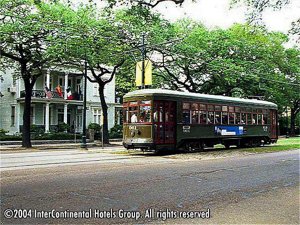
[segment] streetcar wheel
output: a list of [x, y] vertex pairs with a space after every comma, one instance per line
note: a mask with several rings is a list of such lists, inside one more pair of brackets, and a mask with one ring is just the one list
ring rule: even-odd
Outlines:
[[226, 149], [229, 149], [230, 148], [230, 144], [229, 143], [225, 143], [224, 145]]

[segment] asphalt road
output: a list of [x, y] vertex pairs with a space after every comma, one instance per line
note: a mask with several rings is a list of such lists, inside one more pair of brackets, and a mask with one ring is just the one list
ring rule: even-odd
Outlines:
[[[27, 224], [48, 223], [52, 224], [65, 223], [98, 223], [107, 224], [118, 223], [187, 224], [210, 223], [262, 223], [299, 224], [299, 150], [283, 152], [251, 155], [205, 160], [164, 156], [142, 155], [134, 156], [114, 155], [107, 153], [83, 153], [78, 151], [31, 153], [1, 154], [1, 224]], [[79, 217], [87, 217], [74, 219], [61, 218], [72, 215], [76, 217], [76, 212]], [[28, 217], [25, 219], [6, 219], [11, 216], [16, 217]], [[14, 155], [15, 159], [8, 159]], [[60, 218], [50, 218], [59, 216]]]

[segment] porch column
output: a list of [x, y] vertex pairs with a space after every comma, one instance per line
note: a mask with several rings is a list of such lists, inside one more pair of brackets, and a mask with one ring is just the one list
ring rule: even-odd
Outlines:
[[68, 77], [69, 73], [67, 72], [65, 73], [64, 88], [64, 99], [66, 100], [67, 99], [67, 95], [68, 81]]
[[118, 113], [117, 117], [118, 115], [118, 120], [117, 125], [120, 125], [121, 123], [121, 111], [119, 110], [117, 110], [117, 115]]
[[67, 118], [68, 104], [65, 103], [64, 106], [64, 123], [67, 124], [68, 123]]
[[45, 111], [45, 133], [49, 133], [49, 126], [50, 128], [49, 123], [49, 118], [50, 120], [49, 116], [49, 112], [50, 106], [49, 108], [50, 103], [47, 102], [46, 104]]
[[50, 69], [47, 70], [46, 79], [46, 83], [47, 89], [48, 87], [50, 91]]
[[16, 113], [15, 118], [16, 116], [16, 122], [17, 132], [20, 133], [20, 104], [19, 102], [16, 106], [16, 110], [15, 115]]
[[20, 98], [20, 92], [22, 91], [21, 88], [21, 80], [23, 79], [17, 79], [17, 81], [16, 81], [18, 86], [17, 93], [17, 98]]

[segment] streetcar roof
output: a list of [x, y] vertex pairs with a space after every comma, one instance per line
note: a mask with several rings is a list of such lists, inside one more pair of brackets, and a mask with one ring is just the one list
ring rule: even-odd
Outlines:
[[203, 94], [187, 92], [183, 92], [171, 90], [159, 89], [141, 89], [143, 90], [138, 90], [130, 92], [124, 95], [124, 98], [127, 98], [141, 96], [145, 96], [149, 95], [156, 96], [161, 96], [178, 97], [187, 98], [200, 99], [213, 100], [231, 102], [241, 103], [248, 104], [253, 104], [257, 105], [273, 107], [273, 108], [277, 108], [276, 104], [271, 102], [254, 99], [245, 99], [233, 97], [224, 96], [216, 95]]

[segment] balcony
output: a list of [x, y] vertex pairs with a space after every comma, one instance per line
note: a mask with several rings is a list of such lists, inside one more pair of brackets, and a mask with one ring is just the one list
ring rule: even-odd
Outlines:
[[[32, 90], [32, 95], [30, 95], [34, 98], [49, 99], [64, 99], [64, 93], [59, 94], [58, 92], [54, 91], [48, 91], [46, 94], [45, 90]], [[82, 94], [76, 93], [78, 92], [74, 92], [68, 96], [66, 100], [71, 100], [82, 101]], [[20, 98], [24, 98], [25, 96], [25, 90], [24, 90], [20, 92]]]

